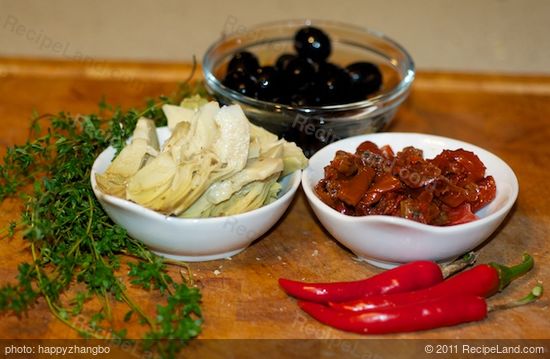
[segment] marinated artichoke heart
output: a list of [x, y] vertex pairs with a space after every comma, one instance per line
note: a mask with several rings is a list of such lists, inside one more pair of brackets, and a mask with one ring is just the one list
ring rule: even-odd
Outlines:
[[126, 194], [127, 199], [162, 213], [170, 215], [178, 215], [189, 207], [211, 184], [220, 179], [233, 175], [244, 168], [248, 156], [249, 134], [249, 123], [239, 106], [232, 106], [220, 108], [216, 102], [211, 102], [201, 107], [191, 119], [179, 122], [174, 130], [174, 134], [167, 142], [161, 154], [147, 165], [140, 169], [129, 181]]
[[[187, 211], [182, 214], [182, 217], [205, 217], [227, 215], [244, 212], [261, 206], [265, 202], [270, 187], [278, 179], [280, 174], [283, 170], [283, 162], [281, 158], [260, 158], [249, 160], [246, 167], [241, 171], [226, 179], [212, 184], [208, 189]], [[243, 208], [244, 210], [235, 212], [236, 208]], [[255, 202], [253, 196], [259, 196]], [[257, 201], [260, 201], [259, 205], [255, 206]], [[244, 202], [237, 205], [235, 202]]]
[[[199, 97], [183, 101], [181, 106], [167, 105], [163, 107], [171, 134], [159, 152], [157, 136], [149, 139], [136, 129], [132, 142], [119, 155], [104, 174], [97, 176], [102, 191], [124, 198], [164, 214], [191, 218], [229, 215], [250, 211], [276, 199], [281, 186], [277, 181], [282, 176], [305, 167], [307, 160], [300, 149], [294, 144], [281, 140], [262, 128], [249, 123], [241, 108], [237, 105], [220, 107], [216, 102], [208, 102]], [[117, 161], [131, 162], [133, 166], [125, 171], [117, 170]], [[117, 174], [117, 180], [111, 180], [113, 173]]]
[[173, 131], [177, 124], [182, 121], [187, 122], [191, 122], [194, 115], [200, 108], [208, 103], [206, 99], [198, 95], [194, 95], [183, 99], [180, 106], [165, 104], [162, 108], [167, 118], [167, 124], [170, 131]]
[[104, 173], [96, 175], [96, 181], [99, 188], [104, 193], [119, 197], [125, 198], [127, 181], [135, 174], [153, 157], [157, 156], [159, 151], [159, 143], [156, 132], [154, 121], [144, 118], [140, 118], [137, 122], [131, 143], [123, 148], [119, 154]]

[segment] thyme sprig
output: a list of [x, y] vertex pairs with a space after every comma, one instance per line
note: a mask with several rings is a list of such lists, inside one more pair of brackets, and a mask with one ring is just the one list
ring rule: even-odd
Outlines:
[[[63, 112], [56, 115], [34, 116], [28, 140], [25, 144], [9, 147], [0, 167], [0, 203], [10, 197], [21, 197], [23, 205], [20, 220], [9, 223], [0, 236], [13, 237], [18, 230], [29, 244], [33, 261], [19, 264], [15, 283], [3, 283], [0, 288], [0, 311], [19, 315], [31, 309], [36, 300], [43, 299], [54, 316], [86, 338], [104, 338], [108, 332], [111, 339], [127, 340], [127, 329], [115, 327], [111, 305], [118, 301], [129, 307], [123, 322], [135, 320], [148, 327], [145, 336], [147, 347], [168, 355], [178, 352], [186, 342], [200, 333], [202, 321], [199, 289], [191, 285], [187, 276], [173, 278], [165, 261], [151, 252], [140, 242], [129, 237], [124, 229], [111, 221], [94, 196], [90, 183], [90, 171], [96, 156], [110, 144], [121, 150], [134, 129], [138, 118], [142, 116], [154, 119], [158, 127], [167, 123], [160, 106], [166, 103], [178, 103], [182, 97], [198, 90], [184, 84], [177, 95], [148, 102], [146, 108], [141, 110], [132, 109], [124, 111], [101, 102], [99, 114], [80, 115], [76, 116]], [[149, 313], [128, 294], [127, 285], [163, 296], [165, 303], [156, 305], [156, 313]], [[101, 308], [92, 312], [87, 307], [95, 297]], [[125, 267], [129, 280], [120, 279]], [[86, 324], [79, 320], [87, 313]]]

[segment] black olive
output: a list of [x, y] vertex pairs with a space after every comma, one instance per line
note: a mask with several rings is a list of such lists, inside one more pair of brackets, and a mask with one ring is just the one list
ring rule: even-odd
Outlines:
[[281, 88], [281, 84], [280, 75], [278, 71], [272, 66], [266, 66], [259, 68], [256, 77], [257, 82], [258, 86], [258, 99], [270, 101], [274, 98], [280, 94]]
[[296, 55], [287, 53], [284, 53], [277, 58], [275, 65], [275, 67], [277, 70], [282, 72], [286, 70], [286, 67], [289, 61], [297, 57]]
[[343, 71], [343, 68], [331, 62], [326, 62], [322, 61], [324, 62], [319, 62], [317, 65], [317, 70], [318, 74], [322, 75], [326, 75], [334, 73]]
[[315, 68], [311, 62], [304, 58], [296, 57], [288, 62], [286, 69], [283, 73], [285, 84], [285, 90], [296, 92], [310, 82], [314, 78], [315, 74]]
[[318, 106], [342, 104], [363, 100], [368, 96], [380, 90], [383, 80], [381, 71], [375, 64], [368, 62], [356, 62], [349, 65], [344, 69], [336, 64], [326, 61], [331, 53], [331, 41], [327, 34], [318, 28], [307, 26], [297, 31], [294, 37], [294, 44], [297, 54], [283, 53], [276, 60], [274, 66], [260, 66], [258, 59], [253, 53], [246, 51], [238, 52], [232, 57], [227, 66], [227, 74], [222, 82], [226, 86], [244, 95], [266, 101], [295, 106]]
[[238, 71], [241, 71], [250, 74], [254, 74], [259, 67], [259, 61], [255, 55], [247, 51], [242, 51], [235, 54], [231, 59], [228, 64], [227, 69], [227, 73]]
[[316, 91], [321, 99], [321, 105], [331, 105], [349, 102], [348, 97], [351, 85], [351, 80], [347, 72], [340, 67], [332, 63], [324, 62], [318, 64], [318, 71], [315, 79]]
[[335, 105], [333, 104], [347, 103], [348, 95], [350, 91], [351, 83], [349, 75], [344, 71], [328, 73], [322, 80], [319, 84], [321, 87], [320, 91], [323, 95], [324, 100], [326, 104]]
[[315, 106], [322, 106], [323, 102], [322, 103], [323, 99], [317, 85], [316, 81], [311, 81], [292, 93], [290, 95], [289, 101], [292, 106], [297, 106], [301, 107], [308, 106], [306, 107]]
[[322, 91], [322, 89], [317, 82], [314, 81], [312, 82], [306, 86], [304, 92], [307, 91], [308, 105], [313, 106], [321, 106], [325, 105], [326, 99], [325, 100], [325, 95]]
[[257, 98], [258, 92], [258, 85], [256, 77], [252, 75], [245, 73], [241, 71], [234, 71], [227, 74], [222, 82], [226, 86], [246, 96], [250, 97]]
[[294, 46], [299, 56], [309, 58], [318, 62], [326, 60], [329, 56], [331, 52], [331, 43], [329, 38], [326, 33], [319, 29], [314, 27], [304, 27], [297, 31], [294, 38]]
[[379, 68], [375, 64], [368, 62], [356, 62], [347, 66], [346, 69], [351, 79], [352, 85], [352, 97], [358, 100], [365, 99], [369, 95], [379, 90], [382, 85], [382, 75]]

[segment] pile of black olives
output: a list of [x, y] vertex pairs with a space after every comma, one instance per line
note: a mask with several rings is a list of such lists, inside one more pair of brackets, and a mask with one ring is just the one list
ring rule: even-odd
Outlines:
[[260, 66], [258, 59], [255, 55], [247, 51], [237, 52], [228, 63], [226, 74], [222, 82], [226, 86], [246, 96], [265, 101], [295, 106], [320, 106], [342, 104], [360, 101], [377, 92], [382, 84], [382, 74], [377, 66], [369, 62], [355, 62], [343, 68], [327, 60], [331, 53], [331, 42], [326, 33], [316, 27], [303, 27], [294, 35], [294, 47], [297, 54], [285, 53], [279, 56], [274, 65]]

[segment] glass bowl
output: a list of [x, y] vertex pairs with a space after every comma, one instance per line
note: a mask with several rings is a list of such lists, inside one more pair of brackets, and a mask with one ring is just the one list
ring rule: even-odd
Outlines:
[[[381, 131], [391, 122], [399, 106], [407, 96], [415, 74], [413, 60], [406, 50], [393, 40], [378, 32], [346, 24], [327, 21], [305, 20], [291, 20], [264, 24], [227, 34], [210, 46], [204, 56], [202, 66], [207, 90], [222, 104], [238, 103], [252, 122], [274, 133], [298, 144], [309, 157], [320, 148], [332, 142], [351, 136]], [[235, 53], [241, 51], [250, 51], [258, 57], [261, 65], [273, 64], [279, 55], [286, 52], [294, 54], [293, 41], [296, 31], [305, 26], [314, 26], [322, 29], [332, 40], [332, 53], [328, 60], [341, 66], [345, 66], [357, 61], [368, 61], [378, 65], [383, 75], [383, 82], [381, 90], [364, 100], [358, 102], [326, 106], [309, 106], [299, 107], [258, 100], [241, 94], [223, 85], [222, 80], [225, 74], [228, 62]]]

